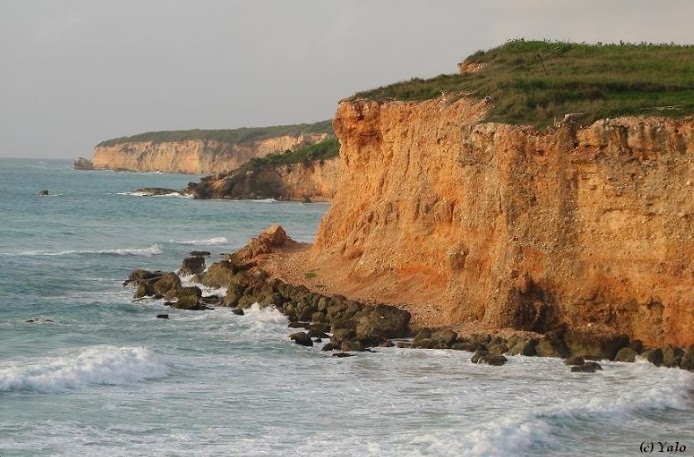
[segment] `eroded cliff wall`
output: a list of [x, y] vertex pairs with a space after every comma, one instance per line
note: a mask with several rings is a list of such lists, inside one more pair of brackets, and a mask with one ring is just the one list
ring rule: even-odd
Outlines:
[[236, 169], [254, 157], [263, 157], [274, 152], [281, 152], [288, 149], [293, 150], [300, 146], [313, 144], [324, 139], [327, 134], [304, 134], [300, 135], [287, 135], [270, 138], [248, 143], [234, 144], [209, 140], [193, 140], [174, 142], [126, 142], [114, 145], [94, 147], [92, 162], [95, 168], [147, 172], [158, 171], [165, 172], [198, 174], [209, 173], [220, 173]]
[[442, 98], [422, 103], [342, 101], [333, 124], [341, 144], [339, 185], [333, 204], [321, 224], [312, 253], [314, 262], [341, 263], [356, 282], [368, 283], [389, 278], [407, 285], [408, 278], [442, 292], [430, 296], [443, 304], [448, 324], [477, 320], [494, 326], [543, 331], [562, 323], [574, 326], [604, 325], [653, 345], [670, 343], [682, 346], [694, 344], [694, 120], [624, 118], [600, 121], [583, 128], [567, 125], [545, 131], [522, 127], [478, 122], [484, 117], [485, 105], [464, 99], [451, 102]]
[[285, 200], [303, 200], [308, 197], [311, 201], [326, 201], [332, 199], [336, 191], [338, 179], [339, 159], [336, 157], [331, 159], [311, 161], [304, 163], [287, 164], [263, 167], [257, 170], [240, 170], [224, 176], [210, 176], [202, 179], [200, 183], [190, 183], [186, 192], [191, 194], [198, 198], [226, 198], [230, 199], [267, 198], [273, 198]]

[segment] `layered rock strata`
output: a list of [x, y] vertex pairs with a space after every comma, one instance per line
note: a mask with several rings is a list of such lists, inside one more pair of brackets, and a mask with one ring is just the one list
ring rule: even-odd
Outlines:
[[634, 118], [604, 119], [586, 127], [570, 123], [543, 132], [530, 127], [483, 123], [486, 105], [463, 98], [451, 101], [444, 97], [421, 103], [358, 101], [341, 101], [333, 124], [341, 144], [339, 182], [333, 205], [322, 222], [307, 264], [326, 280], [353, 284], [352, 290], [369, 291], [373, 299], [410, 303], [412, 308], [438, 304], [438, 324], [451, 326], [475, 321], [496, 328], [510, 328], [545, 332], [563, 323], [571, 328], [604, 328], [640, 339], [649, 346], [666, 345], [687, 346], [694, 343], [694, 123], [693, 119]]
[[125, 170], [143, 172], [164, 172], [197, 174], [226, 172], [237, 169], [252, 158], [265, 156], [271, 153], [293, 150], [301, 146], [310, 145], [325, 139], [327, 134], [316, 134], [286, 135], [245, 143], [233, 144], [211, 140], [194, 140], [171, 142], [125, 142], [113, 145], [97, 145], [94, 149], [92, 162], [95, 169]]

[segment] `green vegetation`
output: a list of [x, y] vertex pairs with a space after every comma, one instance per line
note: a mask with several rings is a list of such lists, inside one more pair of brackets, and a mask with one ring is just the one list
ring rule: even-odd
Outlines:
[[318, 276], [317, 275], [314, 271], [304, 272], [304, 277], [308, 279], [314, 279]]
[[516, 124], [530, 124], [540, 127], [551, 125], [555, 119], [560, 120], [568, 113], [586, 113], [580, 122], [587, 123], [603, 118], [630, 115], [686, 116], [694, 114], [694, 46], [667, 44], [597, 44], [593, 45], [548, 41], [526, 41], [520, 38], [488, 51], [479, 51], [467, 58], [465, 63], [484, 65], [480, 71], [470, 73], [442, 75], [426, 80], [417, 78], [357, 94], [352, 99], [420, 101], [436, 98], [444, 92], [459, 96], [467, 95], [480, 100], [490, 96], [492, 104], [486, 120]]
[[261, 158], [254, 158], [249, 161], [240, 167], [240, 169], [247, 170], [257, 170], [264, 167], [298, 163], [307, 163], [313, 161], [321, 161], [337, 156], [339, 152], [339, 142], [336, 137], [332, 136], [318, 143], [300, 148], [294, 151], [287, 150], [283, 153], [273, 153]]
[[217, 130], [197, 130], [148, 132], [128, 137], [123, 137], [112, 139], [99, 143], [98, 146], [111, 146], [129, 142], [141, 142], [150, 141], [154, 143], [175, 142], [193, 140], [210, 140], [234, 144], [247, 143], [277, 136], [321, 133], [334, 134], [331, 119], [316, 123], [264, 127]]

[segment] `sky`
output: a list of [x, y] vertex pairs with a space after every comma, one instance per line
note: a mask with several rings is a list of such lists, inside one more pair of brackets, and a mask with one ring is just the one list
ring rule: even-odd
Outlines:
[[581, 42], [657, 42], [694, 43], [694, 0], [416, 0], [0, 0], [0, 157], [59, 158], [91, 157], [92, 146], [105, 139], [159, 130], [232, 128], [313, 122], [332, 118], [339, 100], [360, 91], [411, 78], [457, 72], [456, 63], [479, 49], [489, 49], [514, 38], [567, 40]]

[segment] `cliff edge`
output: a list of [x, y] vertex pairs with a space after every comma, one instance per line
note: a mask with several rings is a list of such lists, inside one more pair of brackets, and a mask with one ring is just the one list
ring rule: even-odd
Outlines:
[[[673, 344], [683, 346], [694, 344], [694, 186], [694, 123], [693, 119], [635, 118], [604, 119], [583, 127], [572, 123], [541, 131], [533, 127], [481, 122], [487, 111], [486, 102], [463, 97], [452, 102], [443, 97], [423, 102], [341, 101], [333, 124], [341, 144], [338, 188], [333, 204], [321, 223], [313, 248], [275, 260], [274, 271], [308, 285], [371, 301], [399, 303], [413, 312], [414, 324], [458, 326], [474, 323], [489, 328], [510, 328], [543, 332], [564, 324], [576, 328], [600, 327], [642, 339], [647, 345]], [[310, 281], [290, 271], [290, 265], [312, 273]]]

